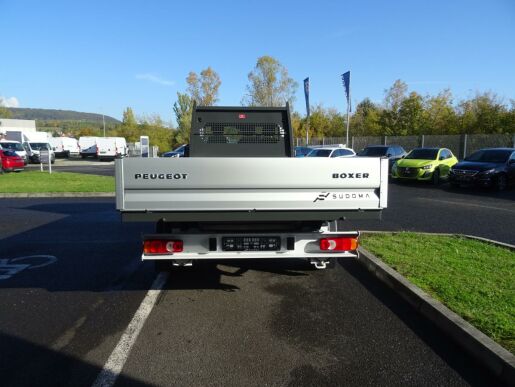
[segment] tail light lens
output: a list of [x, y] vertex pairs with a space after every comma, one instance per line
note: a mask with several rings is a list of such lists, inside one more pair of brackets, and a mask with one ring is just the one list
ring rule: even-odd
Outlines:
[[183, 250], [183, 240], [160, 240], [153, 239], [149, 240], [144, 240], [144, 254], [166, 254], [182, 252]]
[[320, 250], [327, 251], [347, 251], [356, 250], [358, 247], [358, 237], [336, 237], [334, 238], [324, 238], [320, 239]]

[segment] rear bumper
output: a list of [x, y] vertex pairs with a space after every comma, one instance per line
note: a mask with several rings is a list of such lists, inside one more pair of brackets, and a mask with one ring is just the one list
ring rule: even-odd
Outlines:
[[231, 251], [223, 250], [222, 241], [223, 237], [234, 237], [236, 233], [226, 234], [153, 234], [144, 236], [144, 240], [151, 239], [183, 240], [184, 252], [165, 254], [142, 254], [142, 260], [206, 260], [213, 259], [217, 260], [226, 259], [279, 259], [283, 258], [290, 259], [294, 258], [309, 259], [321, 258], [326, 259], [334, 258], [357, 257], [356, 250], [334, 252], [330, 251], [322, 251], [319, 246], [321, 238], [334, 237], [359, 237], [359, 232], [320, 232], [314, 233], [278, 233], [266, 234], [260, 233], [240, 235], [247, 237], [280, 237], [280, 248], [276, 251]]

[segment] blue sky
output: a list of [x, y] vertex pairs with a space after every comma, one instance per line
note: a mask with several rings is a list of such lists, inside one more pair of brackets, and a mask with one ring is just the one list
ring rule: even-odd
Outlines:
[[272, 55], [289, 69], [290, 76], [300, 83], [294, 108], [305, 115], [302, 80], [309, 75], [311, 82], [311, 102], [345, 111], [346, 107], [340, 74], [350, 69], [353, 105], [367, 96], [380, 103], [386, 90], [397, 78], [407, 82], [411, 91], [434, 94], [448, 86], [457, 100], [473, 96], [476, 91], [494, 91], [506, 100], [515, 97], [515, 0], [455, 1], [297, 1], [293, 2], [193, 1], [14, 1], [0, 0], [0, 25], [2, 36], [0, 63], [0, 97], [12, 104], [18, 102], [20, 107], [69, 109], [88, 112], [98, 112], [120, 118], [125, 107], [131, 106], [137, 114], [159, 114], [165, 120], [170, 120], [177, 91], [185, 91], [185, 78], [190, 70], [198, 72], [209, 65], [219, 73], [222, 80], [219, 105], [239, 105], [247, 84], [247, 75], [260, 55]]

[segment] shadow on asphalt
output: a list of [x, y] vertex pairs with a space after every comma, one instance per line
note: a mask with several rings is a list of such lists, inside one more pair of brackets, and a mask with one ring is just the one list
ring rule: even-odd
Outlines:
[[[2, 386], [7, 387], [14, 386], [18, 387], [49, 386], [91, 386], [102, 369], [95, 365], [85, 362], [80, 359], [66, 354], [4, 333], [0, 333], [0, 346], [2, 353], [0, 364], [0, 375], [2, 375]], [[150, 385], [122, 374], [117, 378], [117, 385], [128, 385], [141, 387]]]
[[[491, 374], [490, 378], [485, 378], [485, 373], [489, 373], [483, 366], [470, 356], [456, 343], [449, 338], [436, 326], [421, 315], [414, 309], [396, 293], [373, 276], [362, 266], [355, 260], [339, 260], [339, 265], [353, 277], [357, 280], [378, 300], [398, 317], [422, 340], [442, 359], [472, 386], [498, 385], [492, 382], [496, 380], [495, 376]], [[478, 367], [471, 367], [471, 364], [476, 364]]]

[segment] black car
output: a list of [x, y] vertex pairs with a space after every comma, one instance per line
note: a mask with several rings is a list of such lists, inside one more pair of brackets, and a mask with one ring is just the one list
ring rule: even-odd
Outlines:
[[188, 157], [189, 155], [189, 144], [178, 146], [175, 150], [163, 153], [160, 157], [170, 157], [174, 158], [181, 157]]
[[389, 163], [390, 171], [394, 163], [398, 160], [402, 158], [406, 155], [406, 151], [400, 146], [396, 145], [369, 145], [359, 152], [358, 152], [357, 156], [362, 157], [386, 157], [389, 159]]
[[449, 181], [453, 186], [472, 185], [486, 187], [493, 187], [500, 191], [504, 190], [510, 185], [515, 185], [515, 148], [490, 148], [488, 149], [482, 149], [473, 153], [462, 161], [454, 165], [451, 169], [449, 175]]

